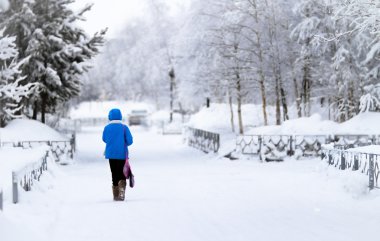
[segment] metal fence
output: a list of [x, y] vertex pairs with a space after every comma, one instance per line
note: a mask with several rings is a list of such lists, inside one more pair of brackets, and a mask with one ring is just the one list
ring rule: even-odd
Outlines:
[[260, 160], [280, 160], [286, 156], [320, 156], [322, 153], [322, 145], [332, 143], [349, 147], [364, 146], [370, 144], [380, 144], [380, 135], [243, 135], [237, 137], [236, 144], [236, 153], [247, 154], [253, 154], [260, 155]]
[[220, 136], [219, 134], [206, 131], [189, 127], [187, 127], [186, 130], [186, 134], [188, 145], [197, 149], [201, 150], [206, 153], [212, 152], [217, 153], [220, 147]]
[[380, 188], [379, 182], [380, 168], [379, 169], [380, 163], [380, 154], [374, 154], [355, 152], [340, 150], [332, 149], [334, 150], [323, 150], [322, 156], [322, 160], [326, 161], [330, 165], [335, 167], [341, 170], [347, 170], [358, 171], [369, 176], [369, 188], [371, 189], [376, 188]]
[[0, 147], [8, 146], [15, 147], [27, 148], [31, 148], [44, 144], [48, 145], [50, 147], [50, 151], [56, 162], [60, 162], [62, 157], [65, 155], [70, 158], [73, 159], [75, 151], [76, 151], [76, 135], [72, 133], [70, 140], [66, 141], [27, 141], [5, 142], [0, 142]]
[[42, 173], [48, 169], [47, 160], [49, 155], [49, 151], [47, 151], [45, 155], [38, 161], [33, 163], [31, 163], [16, 171], [12, 171], [12, 187], [13, 199], [13, 203], [18, 203], [19, 201], [19, 186], [23, 188], [26, 191], [30, 191], [34, 182], [35, 181], [39, 181], [42, 174]]

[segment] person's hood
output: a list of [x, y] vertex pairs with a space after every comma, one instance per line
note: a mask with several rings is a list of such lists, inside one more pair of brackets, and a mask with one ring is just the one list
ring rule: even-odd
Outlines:
[[120, 110], [118, 109], [111, 109], [109, 113], [108, 117], [110, 121], [117, 120], [122, 120], [122, 115]]

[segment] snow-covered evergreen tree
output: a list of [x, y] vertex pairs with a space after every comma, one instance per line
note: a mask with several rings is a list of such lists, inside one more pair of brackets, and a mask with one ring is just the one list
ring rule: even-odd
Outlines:
[[21, 68], [23, 64], [28, 61], [28, 59], [24, 59], [18, 62], [17, 61], [17, 57], [18, 53], [15, 42], [15, 37], [4, 36], [4, 30], [0, 30], [0, 127], [3, 127], [9, 119], [20, 117], [20, 112], [21, 114], [24, 107], [22, 100], [30, 95], [33, 90], [34, 90], [36, 85], [31, 83], [24, 85], [21, 84], [22, 80], [25, 78], [21, 76]]
[[296, 25], [291, 34], [294, 39], [301, 45], [301, 48], [297, 62], [299, 63], [302, 70], [302, 76], [301, 93], [304, 116], [310, 116], [311, 104], [312, 90], [318, 80], [320, 70], [316, 69], [318, 61], [318, 43], [315, 38], [317, 35], [321, 35], [325, 29], [322, 28], [327, 25], [322, 24], [326, 17], [326, 10], [324, 1], [314, 0], [303, 0], [296, 4], [294, 10], [296, 15], [300, 18], [300, 22]]
[[76, 21], [83, 19], [83, 14], [91, 9], [91, 6], [87, 6], [81, 11], [75, 13], [67, 6], [74, 0], [43, 0], [27, 1], [20, 0], [11, 2], [10, 9], [5, 15], [5, 25], [7, 32], [17, 36], [17, 46], [20, 50], [20, 57], [29, 56], [29, 60], [22, 68], [23, 73], [26, 77], [24, 83], [38, 83], [38, 88], [29, 104], [33, 107], [33, 117], [37, 119], [37, 113], [41, 113], [41, 121], [44, 122], [46, 113], [56, 113], [55, 107], [61, 102], [64, 102], [79, 94], [81, 82], [79, 76], [90, 69], [88, 61], [98, 53], [100, 47], [104, 42], [104, 37], [105, 31], [96, 34], [92, 37], [87, 36], [83, 29], [75, 25]]
[[[380, 24], [378, 20], [380, 16], [378, 1], [362, 0], [356, 0], [352, 1], [336, 1], [335, 10], [335, 17], [337, 25], [336, 30], [335, 39], [338, 44], [337, 53], [334, 59], [334, 66], [344, 69], [341, 73], [341, 90], [347, 89], [348, 97], [339, 102], [344, 103], [344, 107], [342, 114], [349, 112], [345, 119], [349, 118], [358, 112], [360, 100], [360, 111], [379, 110], [378, 79], [380, 76], [380, 66], [379, 62], [380, 54], [380, 32], [379, 30]], [[349, 111], [354, 108], [355, 113]]]

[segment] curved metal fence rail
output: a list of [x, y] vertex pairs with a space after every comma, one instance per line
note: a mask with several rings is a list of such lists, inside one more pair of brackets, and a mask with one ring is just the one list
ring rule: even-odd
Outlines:
[[197, 149], [201, 150], [206, 153], [212, 152], [217, 153], [220, 147], [220, 136], [219, 134], [206, 131], [189, 127], [187, 127], [186, 130], [186, 134], [188, 145]]
[[48, 169], [47, 160], [49, 155], [49, 151], [47, 151], [45, 155], [38, 161], [31, 163], [16, 171], [12, 171], [12, 187], [13, 199], [13, 203], [18, 203], [19, 201], [19, 187], [23, 188], [26, 191], [30, 191], [34, 182], [35, 181], [39, 181], [42, 174], [42, 173]]
[[236, 144], [236, 153], [260, 155], [260, 160], [265, 160], [280, 159], [286, 156], [322, 156], [322, 145], [327, 144], [334, 143], [334, 145], [339, 145], [345, 148], [364, 146], [370, 144], [380, 144], [380, 135], [242, 135], [237, 137]]
[[358, 152], [354, 152], [332, 149], [334, 150], [323, 150], [322, 156], [322, 160], [326, 161], [330, 165], [335, 167], [341, 170], [347, 170], [358, 171], [369, 176], [369, 188], [372, 189], [376, 188], [380, 188], [379, 182], [380, 168], [380, 155], [378, 154], [362, 153]]

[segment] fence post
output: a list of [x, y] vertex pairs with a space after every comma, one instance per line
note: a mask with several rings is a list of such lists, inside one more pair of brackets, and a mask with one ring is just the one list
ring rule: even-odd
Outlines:
[[3, 211], [3, 191], [4, 190], [0, 189], [0, 211]]
[[369, 173], [369, 188], [371, 191], [374, 187], [374, 174], [375, 170], [374, 161], [374, 156], [375, 155], [371, 154], [369, 156], [369, 171], [368, 169]]
[[14, 204], [18, 203], [18, 185], [17, 174], [14, 172], [12, 172], [12, 182], [13, 198], [13, 202]]
[[220, 134], [216, 134], [216, 143], [217, 145], [215, 150], [213, 151], [216, 153], [219, 151], [220, 147]]
[[261, 156], [262, 152], [262, 147], [263, 141], [263, 137], [261, 134], [258, 138], [259, 146], [259, 152], [261, 162], [262, 160], [262, 154]]
[[333, 155], [331, 151], [329, 149], [327, 156], [328, 154], [328, 163], [329, 165], [333, 165], [332, 158], [333, 160]]
[[356, 171], [359, 169], [359, 159], [358, 155], [355, 154], [354, 157], [354, 161], [353, 170]]
[[75, 133], [73, 133], [70, 139], [71, 150], [70, 153], [70, 158], [73, 159], [74, 154], [76, 147], [76, 137]]
[[346, 169], [346, 160], [343, 150], [341, 153], [341, 169], [344, 170]]
[[294, 142], [293, 137], [294, 136], [290, 135], [289, 142], [290, 149], [288, 153], [289, 156], [293, 156], [295, 152], [294, 153], [293, 146], [293, 140]]

